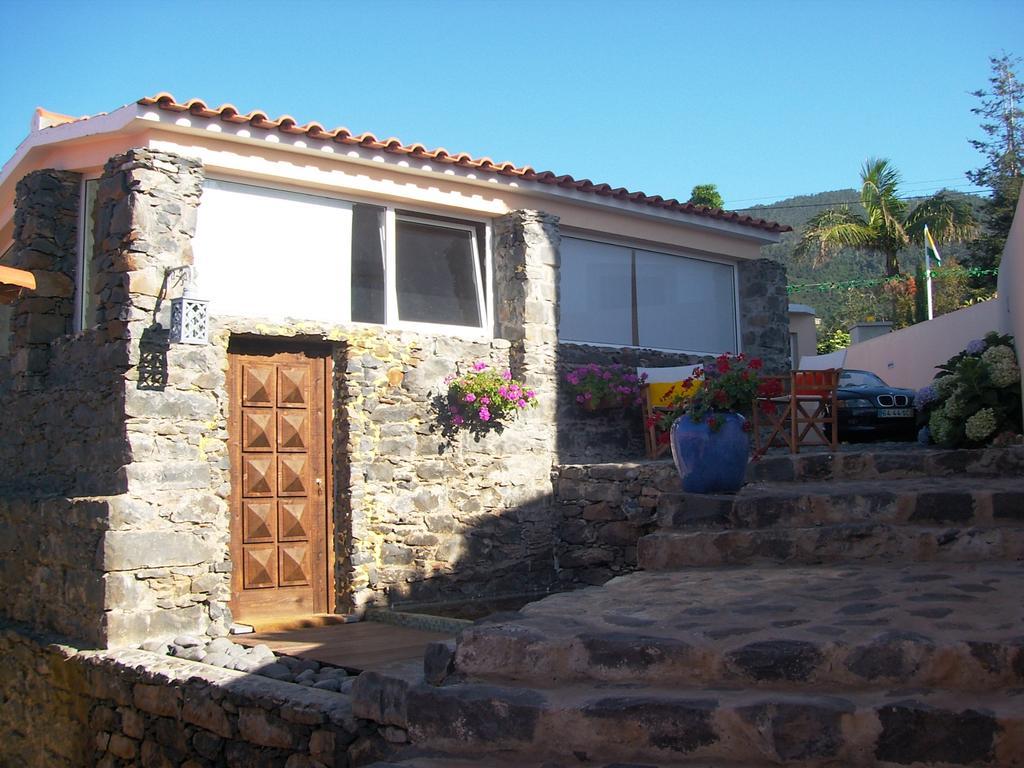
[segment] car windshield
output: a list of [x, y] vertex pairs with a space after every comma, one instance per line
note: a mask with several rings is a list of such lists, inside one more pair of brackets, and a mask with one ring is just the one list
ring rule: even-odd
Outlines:
[[844, 388], [859, 388], [887, 386], [883, 380], [876, 375], [867, 371], [852, 370], [842, 371], [839, 380], [839, 387]]

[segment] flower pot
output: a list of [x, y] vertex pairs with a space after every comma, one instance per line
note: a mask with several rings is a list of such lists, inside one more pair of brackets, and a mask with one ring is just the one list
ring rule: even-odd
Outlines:
[[608, 397], [600, 399], [592, 398], [579, 403], [580, 407], [585, 411], [590, 412], [594, 412], [613, 409], [621, 407], [622, 403], [621, 399], [612, 397]]
[[734, 493], [742, 487], [749, 458], [750, 444], [748, 433], [744, 430], [745, 418], [737, 413], [730, 412], [714, 414], [722, 423], [719, 429], [713, 431], [707, 421], [695, 422], [687, 415], [682, 416], [672, 423], [670, 438], [673, 459], [681, 479], [683, 491], [693, 493]]

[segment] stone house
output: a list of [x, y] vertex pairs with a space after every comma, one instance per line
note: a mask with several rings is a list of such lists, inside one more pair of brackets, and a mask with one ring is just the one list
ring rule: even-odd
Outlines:
[[[737, 350], [763, 356], [770, 368], [788, 367], [785, 276], [781, 266], [759, 258], [759, 246], [776, 241], [783, 227], [769, 222], [564, 176], [348, 131], [160, 95], [79, 120], [39, 111], [30, 134], [0, 171], [0, 264], [33, 272], [37, 286], [0, 316], [0, 614], [110, 648], [186, 632], [220, 635], [235, 621], [544, 592], [560, 586], [554, 543], [563, 513], [552, 504], [553, 484], [563, 463], [640, 459], [643, 433], [636, 413], [582, 415], [558, 385], [567, 367], [590, 361], [669, 366]], [[501, 433], [445, 440], [435, 415], [448, 376], [476, 361], [508, 369], [540, 394], [540, 404]], [[186, 287], [210, 302], [208, 344], [170, 344], [169, 305]]]

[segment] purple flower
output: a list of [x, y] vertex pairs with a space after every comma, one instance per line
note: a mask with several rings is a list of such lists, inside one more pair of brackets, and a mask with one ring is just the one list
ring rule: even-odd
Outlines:
[[510, 380], [512, 379], [512, 375], [510, 370], [509, 369], [505, 369], [502, 374], [502, 378], [505, 380]]
[[454, 415], [452, 418], [453, 423], [458, 426], [463, 424], [464, 420], [462, 416], [458, 415]]
[[579, 403], [584, 403], [586, 399], [583, 394], [580, 394], [576, 396], [576, 401]]
[[508, 399], [508, 388], [503, 385], [499, 387], [498, 393], [500, 397]]
[[974, 339], [968, 343], [965, 350], [968, 354], [975, 355], [980, 354], [985, 351], [986, 343], [984, 339]]
[[938, 394], [934, 386], [928, 385], [917, 392], [915, 402], [918, 407], [924, 406], [936, 401], [938, 398]]
[[488, 397], [484, 396], [479, 399], [479, 401], [483, 407], [484, 406], [489, 405], [491, 401]]
[[525, 395], [526, 399], [532, 399], [536, 397], [536, 395], [535, 391], [531, 389], [532, 390], [526, 390]]
[[491, 415], [489, 411], [486, 407], [482, 407], [479, 412], [479, 416], [481, 420], [486, 422], [490, 420]]
[[519, 408], [525, 408], [527, 405], [527, 401], [524, 399], [520, 399], [517, 404]]
[[488, 367], [487, 363], [479, 361], [472, 366], [472, 370], [476, 372], [482, 371]]
[[474, 402], [476, 399], [475, 393], [469, 392], [464, 397], [464, 401], [467, 402]]

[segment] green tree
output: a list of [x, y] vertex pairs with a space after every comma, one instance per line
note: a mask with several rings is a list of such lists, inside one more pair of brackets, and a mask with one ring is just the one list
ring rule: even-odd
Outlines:
[[724, 206], [724, 201], [715, 184], [699, 184], [694, 186], [691, 192], [691, 196], [688, 202], [690, 204], [701, 205], [713, 208], [722, 209]]
[[[982, 234], [972, 246], [970, 253], [970, 266], [990, 269], [998, 266], [1020, 194], [1024, 165], [1024, 84], [1017, 76], [1014, 68], [1022, 60], [1004, 53], [1001, 57], [990, 57], [992, 75], [989, 79], [990, 88], [976, 91], [971, 94], [980, 100], [980, 104], [970, 111], [982, 118], [981, 129], [986, 137], [969, 141], [983, 156], [986, 162], [982, 167], [966, 172], [971, 183], [990, 189], [990, 196], [983, 207], [982, 218], [985, 226]], [[983, 276], [975, 279], [975, 288], [995, 288], [995, 276]]]
[[[863, 214], [846, 206], [826, 209], [809, 220], [794, 251], [794, 258], [820, 266], [841, 250], [848, 248], [881, 255], [884, 259], [884, 272], [887, 277], [900, 276], [899, 252], [913, 242], [923, 248], [923, 234], [926, 224], [938, 244], [965, 239], [974, 232], [976, 225], [970, 206], [962, 199], [941, 191], [912, 207], [899, 195], [900, 175], [885, 159], [868, 159], [862, 167], [860, 197]], [[898, 312], [893, 298], [893, 320]]]

